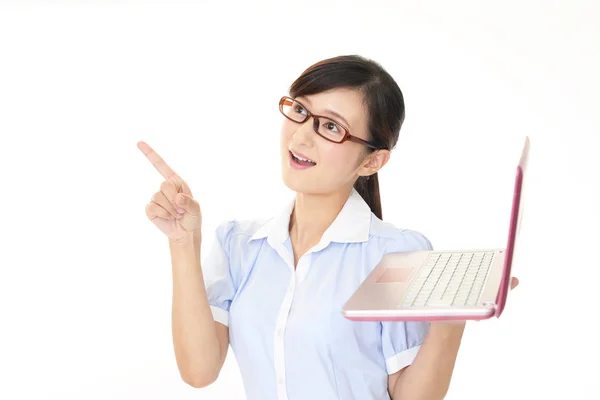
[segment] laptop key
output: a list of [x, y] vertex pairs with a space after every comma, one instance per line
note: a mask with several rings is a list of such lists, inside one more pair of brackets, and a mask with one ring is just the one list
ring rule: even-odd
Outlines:
[[444, 297], [446, 298], [436, 299], [431, 299], [427, 304], [428, 306], [439, 307], [451, 306], [453, 302], [453, 298], [451, 297]]

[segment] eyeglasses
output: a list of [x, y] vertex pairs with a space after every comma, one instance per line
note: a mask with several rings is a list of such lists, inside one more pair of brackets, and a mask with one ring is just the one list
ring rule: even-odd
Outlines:
[[315, 132], [326, 140], [337, 143], [342, 143], [349, 140], [361, 144], [365, 145], [373, 149], [377, 149], [377, 147], [371, 143], [350, 134], [347, 128], [334, 120], [328, 117], [313, 114], [304, 106], [296, 100], [287, 96], [283, 96], [279, 102], [279, 108], [281, 113], [287, 118], [294, 122], [302, 124], [311, 117], [314, 118], [313, 128]]

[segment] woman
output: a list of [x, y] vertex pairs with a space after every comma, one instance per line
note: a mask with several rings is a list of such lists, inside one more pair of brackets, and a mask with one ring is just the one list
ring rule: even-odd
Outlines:
[[218, 227], [214, 246], [200, 267], [201, 212], [187, 185], [147, 144], [140, 142], [139, 147], [166, 179], [145, 209], [147, 216], [169, 239], [173, 273], [172, 329], [177, 364], [183, 380], [194, 387], [205, 387], [216, 379], [225, 359], [229, 343], [236, 354], [248, 400], [390, 399], [442, 399], [447, 391], [465, 324], [432, 322], [353, 322], [341, 317], [340, 308], [386, 253], [433, 249], [428, 239], [417, 231], [397, 228], [382, 219], [377, 172], [388, 162], [391, 150], [395, 147], [405, 115], [403, 95], [395, 81], [379, 64], [358, 56], [340, 56], [319, 62], [307, 69], [290, 87], [289, 94], [280, 100], [279, 109], [284, 116], [281, 137], [282, 176], [286, 185], [296, 192], [295, 198], [269, 221], [227, 221]]

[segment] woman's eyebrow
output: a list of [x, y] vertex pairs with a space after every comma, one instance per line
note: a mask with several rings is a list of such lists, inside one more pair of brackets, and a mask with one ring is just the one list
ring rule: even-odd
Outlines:
[[[328, 109], [324, 111], [330, 114], [331, 114], [339, 119], [344, 123], [347, 128], [350, 128], [350, 125], [344, 117], [340, 114], [335, 111]], [[305, 97], [300, 97], [301, 99], [297, 100], [302, 103], [306, 103], [311, 106], [311, 103], [309, 99]]]
[[342, 116], [338, 113], [332, 110], [327, 109], [326, 112], [327, 112], [333, 115], [342, 120], [346, 127], [350, 128], [349, 123], [345, 120], [343, 116]]

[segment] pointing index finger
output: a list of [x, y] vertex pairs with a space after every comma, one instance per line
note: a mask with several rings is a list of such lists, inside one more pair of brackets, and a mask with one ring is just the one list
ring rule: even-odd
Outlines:
[[166, 164], [166, 163], [149, 145], [142, 141], [137, 143], [138, 148], [139, 148], [158, 171], [165, 179], [171, 179], [178, 175]]

